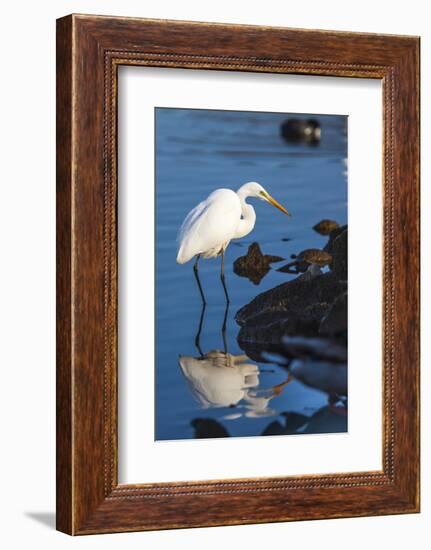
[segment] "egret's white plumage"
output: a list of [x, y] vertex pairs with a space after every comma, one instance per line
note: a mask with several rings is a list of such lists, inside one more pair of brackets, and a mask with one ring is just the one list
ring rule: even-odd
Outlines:
[[218, 189], [211, 193], [208, 197], [189, 212], [182, 225], [179, 234], [179, 248], [177, 258], [177, 262], [181, 264], [185, 263], [195, 256], [201, 255], [205, 258], [215, 257], [224, 251], [232, 239], [242, 238], [253, 230], [256, 219], [255, 209], [245, 201], [247, 197], [254, 197], [269, 202], [287, 214], [286, 210], [270, 196], [264, 188], [257, 182], [250, 182], [245, 184], [236, 192], [229, 189]]
[[201, 254], [206, 258], [216, 257], [220, 252], [222, 248], [227, 246], [236, 233], [238, 224], [241, 218], [241, 206], [238, 196], [234, 191], [227, 189], [218, 189], [210, 194], [206, 200], [198, 204], [186, 217], [180, 230], [179, 238], [180, 244], [177, 258], [177, 262], [181, 264], [186, 263], [197, 254]]

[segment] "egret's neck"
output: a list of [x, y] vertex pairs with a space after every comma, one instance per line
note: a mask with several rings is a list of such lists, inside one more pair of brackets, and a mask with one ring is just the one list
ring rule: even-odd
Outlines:
[[242, 214], [242, 218], [240, 221], [234, 238], [242, 238], [253, 230], [255, 224], [256, 218], [256, 214], [254, 209], [251, 205], [246, 202], [246, 199], [249, 195], [240, 188], [237, 192], [239, 198], [241, 203]]

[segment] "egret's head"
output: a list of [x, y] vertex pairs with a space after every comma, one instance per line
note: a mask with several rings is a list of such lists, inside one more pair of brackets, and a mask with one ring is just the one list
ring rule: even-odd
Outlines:
[[250, 182], [245, 184], [238, 190], [238, 194], [240, 194], [246, 197], [255, 197], [267, 202], [271, 204], [280, 210], [287, 215], [292, 215], [265, 190], [264, 187], [257, 182]]

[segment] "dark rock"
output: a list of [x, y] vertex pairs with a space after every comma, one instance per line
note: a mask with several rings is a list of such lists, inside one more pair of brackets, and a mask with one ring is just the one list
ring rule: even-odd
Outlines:
[[[303, 317], [286, 317], [285, 315], [277, 321], [274, 321], [273, 318], [263, 315], [264, 316], [256, 318], [255, 322], [260, 324], [252, 324], [241, 327], [237, 339], [242, 344], [251, 343], [255, 346], [264, 347], [266, 350], [268, 345], [279, 346], [282, 337], [287, 334], [301, 334], [307, 336], [313, 336], [317, 334], [319, 323], [319, 319], [307, 319]], [[275, 346], [274, 351], [279, 350]]]
[[347, 280], [348, 276], [348, 232], [347, 228], [333, 239], [332, 246], [332, 254], [333, 258], [332, 269], [336, 277], [340, 280]]
[[328, 336], [347, 335], [348, 311], [348, 294], [345, 292], [336, 298], [336, 299], [322, 319], [319, 328], [319, 334]]
[[289, 273], [298, 273], [307, 271], [308, 267], [313, 264], [322, 267], [327, 265], [331, 265], [333, 259], [331, 255], [324, 250], [318, 249], [307, 249], [296, 255], [291, 255], [295, 260], [278, 269], [277, 271]]
[[282, 261], [284, 258], [277, 256], [263, 254], [258, 243], [254, 242], [249, 247], [247, 254], [236, 259], [233, 265], [234, 271], [238, 276], [247, 277], [252, 282], [257, 285], [268, 272], [270, 269], [270, 264], [276, 262]]
[[[257, 357], [265, 351], [269, 351], [289, 357], [282, 343], [283, 336], [300, 336], [308, 338], [323, 337], [337, 340], [346, 353], [347, 327], [347, 290], [348, 230], [346, 225], [332, 230], [324, 250], [316, 249], [308, 249], [295, 256], [295, 260], [281, 267], [278, 271], [295, 274], [306, 271], [296, 278], [256, 296], [253, 300], [238, 311], [235, 318], [241, 328], [237, 338], [240, 345], [243, 349]], [[323, 274], [319, 268], [328, 264], [331, 270]], [[326, 345], [330, 346], [329, 339]]]
[[306, 249], [297, 256], [297, 260], [311, 264], [315, 264], [321, 266], [330, 265], [333, 259], [331, 255], [327, 251], [319, 249]]
[[335, 229], [329, 234], [329, 238], [328, 242], [323, 249], [327, 252], [332, 255], [333, 253], [333, 244], [335, 239], [339, 236], [346, 230], [347, 230], [348, 225], [344, 225], [339, 227]]
[[281, 337], [285, 335], [293, 335], [316, 336], [322, 319], [326, 314], [337, 296], [346, 290], [346, 284], [337, 280], [332, 272], [328, 272], [312, 278], [307, 278], [307, 273], [265, 292], [260, 294], [236, 313], [236, 321], [241, 327], [238, 337], [238, 342], [252, 342], [260, 345], [280, 343]]
[[309, 305], [304, 308], [303, 314], [305, 318], [313, 319], [319, 319], [323, 317], [328, 311], [328, 303], [324, 302], [320, 302], [318, 303], [314, 303]]
[[338, 223], [333, 220], [327, 219], [323, 219], [313, 227], [314, 230], [321, 235], [328, 235], [334, 230], [339, 228], [340, 227]]
[[337, 280], [333, 273], [327, 272], [310, 279], [304, 274], [295, 279], [279, 285], [256, 296], [251, 302], [240, 309], [236, 315], [236, 320], [240, 326], [253, 321], [253, 318], [264, 313], [289, 313], [293, 315], [301, 315], [306, 307], [318, 303], [324, 303], [331, 304], [338, 295], [346, 290], [346, 284]]

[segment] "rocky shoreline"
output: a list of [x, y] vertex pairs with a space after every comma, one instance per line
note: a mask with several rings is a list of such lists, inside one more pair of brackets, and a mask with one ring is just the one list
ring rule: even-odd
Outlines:
[[[288, 336], [319, 337], [328, 338], [347, 344], [347, 312], [348, 300], [347, 296], [348, 242], [348, 225], [332, 229], [328, 236], [328, 241], [322, 251], [333, 256], [328, 271], [322, 272], [318, 264], [309, 263], [305, 272], [300, 274], [295, 278], [260, 294], [238, 311], [235, 318], [240, 328], [237, 339], [242, 349], [249, 355], [258, 357], [262, 351], [276, 351], [283, 350], [282, 338]], [[309, 257], [302, 252], [297, 258]]]

